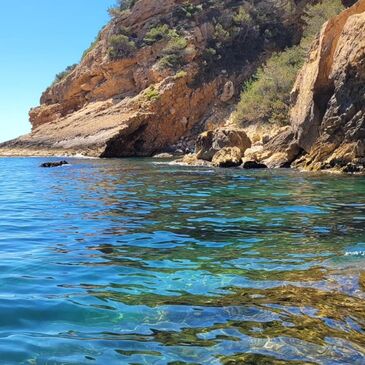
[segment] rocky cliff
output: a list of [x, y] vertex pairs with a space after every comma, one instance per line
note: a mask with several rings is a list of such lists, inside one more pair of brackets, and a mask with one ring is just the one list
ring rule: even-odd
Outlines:
[[290, 112], [290, 125], [264, 144], [246, 152], [245, 159], [259, 161], [270, 167], [295, 167], [305, 170], [327, 170], [349, 172], [365, 172], [365, 158], [365, 0], [361, 0], [324, 24], [319, 35], [313, 43], [304, 65], [299, 73], [291, 93], [292, 105]]
[[346, 171], [361, 170], [365, 162], [365, 0], [360, 0], [354, 5], [326, 23], [323, 27], [321, 33], [313, 46], [307, 61], [300, 73], [295, 84], [292, 95], [294, 105], [291, 111], [291, 121], [295, 136], [295, 141], [300, 149], [304, 152], [304, 157], [295, 162], [295, 166], [313, 170], [336, 168]]
[[[113, 19], [100, 33], [95, 43], [85, 54], [81, 62], [44, 92], [40, 105], [30, 111], [32, 133], [1, 145], [1, 154], [80, 154], [105, 157], [150, 156], [159, 152], [191, 153], [197, 140], [197, 156], [187, 156], [188, 163], [195, 163], [199, 157], [199, 132], [215, 129], [214, 135], [220, 136], [222, 130], [216, 128], [227, 124], [242, 85], [273, 52], [299, 43], [302, 31], [301, 18], [304, 8], [310, 1], [279, 0], [246, 2], [238, 0], [209, 1], [155, 0], [137, 0], [129, 10], [116, 9]], [[306, 61], [297, 78], [291, 96], [290, 125], [281, 129], [273, 127], [270, 134], [253, 142], [251, 148], [242, 148], [224, 140], [224, 151], [215, 150], [217, 165], [230, 165], [230, 156], [235, 157], [235, 165], [244, 162], [248, 166], [286, 167], [291, 166], [309, 170], [333, 169], [348, 172], [364, 171], [365, 151], [365, 0], [360, 0], [326, 23], [311, 48]]]
[[130, 9], [115, 12], [113, 19], [100, 33], [94, 45], [72, 71], [45, 91], [40, 99], [40, 105], [30, 111], [31, 133], [2, 145], [2, 153], [39, 154], [69, 154], [80, 153], [93, 156], [115, 157], [132, 156], [148, 156], [161, 151], [191, 150], [196, 135], [203, 130], [224, 124], [233, 110], [237, 95], [243, 82], [251, 76], [259, 64], [271, 53], [296, 43], [300, 37], [301, 27], [297, 20], [308, 0], [292, 1], [280, 0], [247, 2], [239, 0], [210, 1], [154, 0], [137, 0]]

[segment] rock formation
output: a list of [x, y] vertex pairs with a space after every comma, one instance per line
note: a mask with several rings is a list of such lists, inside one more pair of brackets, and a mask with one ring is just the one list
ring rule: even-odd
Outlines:
[[309, 60], [299, 75], [293, 91], [294, 106], [291, 112], [291, 118], [299, 147], [309, 153], [295, 165], [308, 169], [346, 168], [347, 164], [356, 164], [359, 168], [365, 164], [365, 1], [361, 0], [328, 22], [323, 28], [317, 42], [312, 49]]
[[327, 170], [350, 172], [363, 172], [365, 164], [365, 0], [360, 0], [351, 7], [345, 10], [324, 24], [320, 33], [311, 48], [310, 52], [304, 65], [299, 73], [293, 89], [291, 95], [293, 105], [290, 112], [290, 119], [291, 125], [258, 149], [251, 149], [246, 152], [245, 158], [260, 161], [270, 167], [287, 167], [291, 166], [306, 170]]
[[48, 168], [59, 167], [66, 165], [70, 165], [69, 164], [67, 161], [63, 160], [62, 161], [54, 162], [46, 162], [41, 164], [40, 167], [44, 168]]
[[[243, 166], [258, 166], [259, 162], [269, 167], [286, 167], [293, 166], [307, 170], [330, 170], [348, 172], [365, 172], [365, 158], [365, 0], [361, 0], [324, 24], [318, 37], [312, 46], [306, 62], [299, 73], [291, 95], [293, 104], [290, 113], [291, 125], [263, 144], [254, 144], [251, 149], [246, 147], [243, 156]], [[197, 141], [197, 158], [210, 160], [214, 153], [226, 146], [216, 146], [212, 151], [206, 146], [212, 146], [213, 131], [202, 134]], [[228, 151], [222, 151], [219, 156], [222, 160], [229, 155]], [[234, 141], [228, 147], [240, 146], [240, 142]]]
[[241, 165], [242, 161], [242, 153], [239, 147], [224, 147], [215, 154], [212, 159], [212, 165], [216, 167], [235, 167]]
[[[43, 93], [39, 106], [29, 111], [32, 133], [1, 145], [1, 154], [80, 154], [106, 157], [149, 156], [162, 152], [186, 151], [199, 133], [206, 129], [223, 125], [234, 108], [234, 102], [243, 82], [251, 76], [258, 66], [271, 52], [282, 49], [296, 41], [300, 30], [292, 11], [285, 17], [282, 9], [286, 1], [258, 1], [257, 9], [242, 0], [205, 1], [197, 0], [187, 3], [181, 0], [137, 0], [131, 8], [116, 15], [100, 33], [95, 44], [85, 55], [79, 65]], [[298, 13], [309, 0], [297, 1]], [[259, 11], [271, 13], [271, 19], [260, 16]], [[245, 12], [250, 16], [244, 18]]]
[[302, 150], [303, 157], [294, 162], [294, 166], [310, 170], [333, 169], [348, 171], [361, 171], [365, 163], [365, 0], [360, 0], [354, 5], [326, 23], [311, 50], [306, 63], [299, 74], [292, 93], [293, 105], [291, 112], [291, 122], [294, 135], [294, 139], [290, 147], [295, 154]]
[[[300, 38], [300, 27], [297, 16], [310, 0], [295, 1], [289, 17], [281, 9], [282, 1], [258, 1], [257, 9], [242, 0], [203, 1], [195, 0], [188, 4], [180, 0], [137, 0], [131, 9], [121, 12], [101, 31], [95, 44], [72, 71], [45, 91], [41, 98], [41, 105], [29, 111], [33, 130], [30, 134], [0, 145], [0, 154], [80, 154], [105, 157], [150, 156], [161, 153], [184, 153], [193, 151], [196, 138], [196, 155], [187, 155], [182, 162], [204, 164], [206, 160], [217, 166], [237, 165], [242, 162], [249, 167], [294, 167], [311, 170], [333, 169], [349, 172], [363, 172], [365, 163], [365, 0], [360, 0], [325, 24], [311, 49], [307, 59], [297, 78], [291, 95], [292, 105], [290, 116], [291, 125], [276, 135], [270, 133], [263, 138], [253, 138], [249, 133], [233, 127], [216, 128], [226, 125], [242, 84], [272, 52], [297, 43]], [[263, 7], [271, 12], [269, 18], [258, 16]]]
[[204, 132], [198, 136], [195, 149], [198, 160], [199, 159], [211, 161], [218, 151], [224, 148], [237, 147], [242, 157], [247, 149], [251, 147], [251, 141], [247, 136], [244, 130], [238, 128], [230, 127], [217, 128], [217, 129]]
[[199, 135], [196, 141], [195, 148], [195, 153], [187, 155], [175, 162], [185, 165], [205, 166], [226, 167], [235, 167], [241, 165], [245, 151], [251, 147], [251, 142], [244, 130], [233, 127], [222, 127], [204, 132]]

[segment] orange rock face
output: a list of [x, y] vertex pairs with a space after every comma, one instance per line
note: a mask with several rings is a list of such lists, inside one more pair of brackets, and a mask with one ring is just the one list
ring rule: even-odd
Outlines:
[[[223, 126], [234, 109], [234, 105], [243, 83], [250, 78], [260, 64], [274, 51], [279, 51], [292, 44], [297, 37], [290, 37], [290, 33], [299, 30], [292, 20], [277, 16], [273, 19], [261, 19], [259, 25], [250, 27], [238, 26], [236, 18], [242, 6], [248, 6], [245, 0], [232, 1], [228, 0], [209, 2], [201, 0], [186, 1], [182, 0], [136, 0], [132, 8], [114, 17], [100, 33], [96, 43], [72, 72], [46, 90], [40, 100], [40, 105], [29, 112], [32, 130], [30, 134], [4, 144], [0, 148], [19, 154], [81, 154], [107, 157], [150, 156], [160, 152], [192, 152], [195, 138], [203, 131]], [[111, 39], [120, 36], [131, 50], [115, 57], [111, 51]], [[309, 0], [301, 0], [297, 5], [299, 13]], [[156, 38], [151, 41], [146, 38], [152, 30]], [[229, 30], [220, 35], [218, 24]], [[265, 32], [272, 27], [282, 32]], [[165, 26], [165, 31], [161, 33], [161, 26]]]
[[[33, 132], [10, 143], [10, 147], [36, 147], [44, 149], [52, 149], [103, 157], [149, 156], [178, 141], [180, 137], [187, 135], [197, 122], [204, 117], [219, 99], [220, 94], [227, 79], [222, 76], [196, 87], [191, 87], [189, 83], [198, 71], [198, 65], [194, 61], [196, 54], [196, 48], [202, 46], [192, 38], [187, 57], [192, 61], [184, 67], [184, 73], [176, 74], [170, 70], [159, 70], [157, 64], [163, 44], [157, 43], [152, 46], [146, 46], [137, 51], [133, 57], [114, 61], [109, 58], [107, 39], [109, 33], [115, 24], [111, 23], [101, 32], [101, 38], [95, 47], [73, 71], [65, 79], [49, 88], [42, 94], [40, 106], [32, 109], [29, 114]], [[135, 28], [148, 15], [138, 5], [133, 13]], [[159, 11], [149, 4], [147, 9], [154, 10], [150, 16]], [[154, 94], [148, 95], [152, 86]]]
[[182, 136], [189, 135], [194, 126], [204, 118], [209, 120], [210, 110], [218, 108], [221, 112], [230, 107], [218, 99], [226, 83], [231, 82], [227, 76], [220, 75], [196, 86], [189, 85], [200, 68], [197, 58], [204, 48], [211, 29], [207, 24], [197, 24], [187, 36], [187, 46], [184, 52], [185, 64], [181, 73], [168, 69], [161, 69], [158, 65], [161, 55], [161, 51], [167, 42], [162, 41], [141, 47], [131, 56], [113, 61], [108, 55], [110, 34], [114, 34], [119, 27], [127, 27], [139, 35], [146, 33], [146, 24], [151, 21], [158, 24], [161, 18], [169, 14], [180, 1], [139, 0], [129, 13], [111, 21], [102, 31], [94, 48], [87, 54], [79, 65], [65, 78], [49, 88], [42, 94], [40, 106], [32, 109], [29, 114], [32, 127], [32, 133], [7, 144], [10, 148], [32, 148], [45, 149], [105, 157], [148, 156], [161, 151], [178, 141]]
[[301, 71], [298, 77], [292, 93], [294, 105], [291, 111], [291, 119], [298, 146], [308, 154], [298, 161], [296, 165], [302, 168], [314, 170], [332, 168], [346, 169], [348, 163], [357, 165], [360, 171], [365, 162], [365, 15], [365, 0], [361, 0], [329, 21], [323, 26], [320, 36], [312, 47], [308, 60]]
[[[194, 147], [193, 139], [202, 131], [224, 125], [234, 107], [234, 103], [244, 81], [250, 78], [258, 66], [271, 52], [285, 48], [293, 41], [289, 35], [276, 33], [272, 40], [267, 28], [298, 30], [297, 26], [287, 19], [278, 17], [274, 20], [260, 20], [260, 25], [249, 27], [239, 26], [237, 16], [242, 6], [248, 6], [245, 0], [232, 1], [226, 0], [209, 2], [202, 0], [136, 0], [131, 8], [119, 14], [100, 32], [97, 42], [74, 70], [63, 79], [50, 87], [42, 95], [39, 106], [29, 111], [32, 133], [0, 147], [13, 149], [22, 148], [79, 153], [98, 156], [145, 156], [173, 149], [185, 152]], [[122, 55], [109, 52], [114, 37], [125, 42], [128, 52], [122, 49]], [[229, 29], [220, 35], [218, 24]], [[151, 30], [156, 38], [145, 38]], [[302, 0], [301, 5], [310, 0]]]

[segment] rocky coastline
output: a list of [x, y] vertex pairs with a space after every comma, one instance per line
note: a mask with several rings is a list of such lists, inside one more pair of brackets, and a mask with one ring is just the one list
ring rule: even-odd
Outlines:
[[[186, 156], [178, 159], [177, 163], [193, 165], [210, 165], [218, 167], [274, 168], [291, 167], [309, 171], [331, 171], [349, 173], [365, 173], [365, 0], [360, 0], [324, 24], [320, 33], [312, 45], [306, 60], [298, 75], [291, 94], [291, 104], [287, 126], [282, 127], [265, 124], [257, 126], [237, 126], [232, 121], [240, 85], [252, 75], [258, 64], [262, 63], [267, 52], [260, 48], [261, 37], [256, 39], [257, 52], [248, 59], [242, 59], [234, 66], [217, 62], [211, 74], [202, 76], [201, 69], [202, 57], [215, 29], [209, 18], [179, 19], [174, 11], [181, 8], [180, 1], [168, 0], [168, 6], [163, 6], [156, 0], [138, 0], [126, 17], [114, 18], [102, 31], [95, 45], [85, 56], [79, 65], [63, 79], [46, 90], [42, 96], [40, 106], [30, 111], [31, 133], [0, 145], [0, 156], [52, 156], [125, 157], [152, 156], [164, 153], [168, 156]], [[173, 38], [175, 43], [182, 41], [175, 33], [169, 41], [159, 40], [137, 49], [126, 57], [119, 59], [110, 59], [108, 41], [112, 35], [128, 26], [133, 32], [136, 42], [146, 36], [146, 27], [161, 21], [170, 24], [179, 21], [183, 27], [187, 41], [178, 53], [184, 65], [178, 72], [172, 68], [161, 69], [161, 56]], [[221, 10], [223, 17], [227, 15], [226, 10]]]

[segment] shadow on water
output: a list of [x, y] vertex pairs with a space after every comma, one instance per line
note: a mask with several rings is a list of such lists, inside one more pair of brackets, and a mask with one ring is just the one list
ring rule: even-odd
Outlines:
[[303, 174], [293, 171], [259, 171], [196, 169], [171, 166], [148, 160], [74, 160], [71, 166], [48, 170], [38, 169], [39, 159], [0, 159], [0, 210], [3, 218], [0, 223], [0, 315], [0, 357], [6, 364], [230, 364], [362, 364], [365, 356], [365, 255], [365, 179], [360, 177]]

